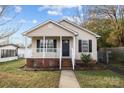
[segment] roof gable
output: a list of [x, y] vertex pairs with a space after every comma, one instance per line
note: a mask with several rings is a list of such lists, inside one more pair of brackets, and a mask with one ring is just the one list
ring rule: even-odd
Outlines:
[[69, 32], [75, 35], [78, 35], [78, 33], [63, 26], [62, 25], [50, 20], [48, 21], [47, 21], [29, 30], [21, 34], [26, 35], [36, 30], [45, 25], [49, 23], [51, 23]]
[[62, 19], [64, 20], [60, 20], [58, 23], [64, 22], [63, 21], [72, 25], [79, 29], [80, 29], [89, 33], [95, 36], [96, 37], [101, 37], [101, 36], [89, 30], [79, 26], [80, 25], [74, 24], [76, 23], [71, 22], [68, 20]]

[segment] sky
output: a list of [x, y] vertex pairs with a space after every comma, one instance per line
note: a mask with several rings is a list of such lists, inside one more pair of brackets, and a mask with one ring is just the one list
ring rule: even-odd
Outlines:
[[[24, 36], [23, 38], [22, 33], [30, 29], [31, 28], [32, 28], [41, 23], [50, 19], [56, 21], [66, 18], [67, 19], [72, 20], [72, 17], [77, 15], [76, 11], [79, 10], [80, 10], [80, 6], [73, 5], [69, 6], [63, 6], [65, 5], [57, 6], [52, 6], [44, 5], [46, 6], [30, 5], [17, 6], [13, 5], [15, 6], [9, 6], [12, 7], [9, 11], [13, 13], [10, 13], [10, 16], [14, 14], [15, 13], [17, 14], [15, 18], [11, 21], [5, 25], [4, 26], [0, 26], [0, 29], [3, 29], [7, 27], [8, 29], [8, 27], [13, 28], [15, 28], [19, 26], [19, 30], [15, 33], [13, 34], [11, 38], [10, 38], [12, 43], [23, 43], [24, 45]], [[11, 20], [11, 17], [4, 17], [5, 20]], [[20, 26], [21, 23], [21, 28]]]

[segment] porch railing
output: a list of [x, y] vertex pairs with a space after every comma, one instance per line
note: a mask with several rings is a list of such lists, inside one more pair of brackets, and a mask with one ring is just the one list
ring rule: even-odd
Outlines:
[[60, 49], [61, 48], [27, 48], [25, 51], [25, 58], [59, 58], [60, 52], [59, 53]]

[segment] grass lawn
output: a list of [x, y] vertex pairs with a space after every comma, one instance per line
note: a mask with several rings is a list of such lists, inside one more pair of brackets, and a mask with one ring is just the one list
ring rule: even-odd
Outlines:
[[23, 87], [24, 88], [28, 87], [32, 88], [32, 87], [34, 88], [45, 87], [49, 88], [47, 87], [58, 87], [59, 82], [60, 72], [58, 71], [24, 71], [19, 69], [19, 67], [23, 66], [25, 64], [25, 60], [15, 60], [17, 61], [12, 61], [5, 63], [0, 63], [0, 87], [7, 87], [16, 88], [20, 87], [19, 88]]
[[122, 87], [123, 89], [124, 85], [124, 77], [117, 74], [109, 70], [94, 70], [90, 71], [75, 71], [75, 73], [81, 87], [83, 88], [87, 87], [88, 88], [115, 88], [113, 87], [117, 88], [116, 87], [120, 88]]

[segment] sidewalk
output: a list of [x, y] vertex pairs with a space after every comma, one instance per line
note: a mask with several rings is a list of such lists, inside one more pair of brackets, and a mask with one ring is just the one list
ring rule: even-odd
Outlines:
[[61, 74], [59, 85], [59, 88], [80, 88], [80, 86], [73, 71], [71, 70], [63, 70], [62, 69]]

